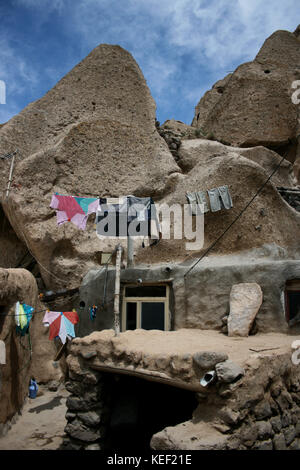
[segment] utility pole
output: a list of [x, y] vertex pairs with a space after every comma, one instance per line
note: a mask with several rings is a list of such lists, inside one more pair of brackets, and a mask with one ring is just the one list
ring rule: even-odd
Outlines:
[[115, 284], [114, 305], [114, 322], [115, 336], [119, 336], [120, 332], [120, 272], [121, 264], [122, 246], [118, 245], [117, 249], [116, 260], [116, 265]]

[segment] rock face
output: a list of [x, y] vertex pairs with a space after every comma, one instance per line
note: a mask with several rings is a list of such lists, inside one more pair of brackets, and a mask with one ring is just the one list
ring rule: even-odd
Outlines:
[[[283, 159], [277, 153], [262, 146], [245, 148], [227, 146], [215, 141], [199, 139], [186, 140], [181, 143], [179, 154], [178, 163], [187, 173], [199, 164], [203, 164], [211, 160], [217, 156], [226, 156], [229, 158], [233, 156], [238, 156], [246, 158], [259, 165], [265, 170], [268, 175], [272, 173]], [[294, 187], [297, 182], [293, 170], [293, 165], [289, 162], [284, 160], [272, 178], [274, 185], [279, 186]]]
[[[213, 142], [207, 132], [203, 133], [200, 120], [195, 128], [176, 121], [168, 121], [158, 130], [155, 118], [155, 104], [141, 71], [130, 54], [118, 46], [100, 45], [94, 50], [41, 99], [29, 105], [0, 129], [2, 153], [18, 149], [10, 196], [2, 201], [2, 219], [10, 224], [12, 237], [2, 237], [8, 253], [1, 262], [3, 267], [14, 267], [27, 248], [37, 261], [41, 276], [47, 288], [55, 290], [78, 287], [87, 271], [100, 267], [101, 252], [111, 252], [117, 243], [116, 239], [98, 240], [93, 223], [94, 215], [90, 216], [85, 232], [71, 224], [57, 225], [55, 211], [49, 207], [52, 195], [56, 192], [69, 195], [115, 197], [131, 194], [138, 196], [152, 196], [157, 203], [186, 205], [186, 192], [204, 190], [225, 184], [229, 186], [234, 206], [231, 210], [205, 214], [205, 238], [203, 247], [186, 249], [186, 239], [164, 239], [154, 248], [143, 248], [136, 243], [136, 263], [149, 264], [183, 261], [188, 255], [197, 256], [213, 242], [237, 216], [273, 170], [280, 158], [276, 153], [262, 147], [239, 149]], [[214, 249], [215, 253], [234, 253], [272, 243], [294, 250], [298, 245], [300, 218], [279, 195], [274, 185], [294, 186], [290, 165], [287, 161], [259, 195], [244, 215]], [[217, 120], [209, 110], [205, 122], [213, 119], [214, 126], [223, 125], [240, 136], [229, 141], [236, 145], [255, 145], [266, 140], [259, 136], [264, 126], [252, 126], [258, 138], [252, 140], [242, 134], [248, 126], [236, 126], [239, 115], [232, 119], [222, 115]], [[239, 111], [250, 115], [234, 88], [230, 91], [237, 72], [215, 87], [212, 102], [214, 111], [227, 94], [236, 93], [233, 103], [220, 109], [234, 112], [235, 99], [239, 106]], [[288, 124], [275, 123], [262, 114], [262, 118], [270, 122], [271, 130], [277, 126], [284, 135], [270, 140], [286, 144], [295, 119], [295, 107], [288, 98], [285, 108], [278, 109], [278, 116], [287, 116]], [[297, 60], [294, 51], [299, 42], [293, 34], [284, 32], [291, 50], [284, 61]], [[5, 188], [9, 171], [9, 160], [0, 160], [0, 181]], [[281, 87], [281, 68], [269, 74], [262, 73], [265, 81], [274, 75]], [[257, 60], [249, 69], [256, 69], [263, 66]], [[283, 74], [295, 69], [285, 66]], [[260, 90], [260, 83], [254, 80], [253, 85]]]
[[292, 102], [292, 82], [300, 78], [300, 42], [298, 34], [285, 31], [276, 31], [265, 42], [253, 61], [241, 65], [232, 73], [216, 84], [210, 91], [205, 94], [196, 107], [194, 119], [192, 125], [201, 129], [206, 135], [211, 134], [215, 140], [241, 147], [263, 145], [270, 148], [281, 149], [290, 161], [295, 161], [297, 149], [297, 135], [299, 131], [299, 107]]
[[[234, 204], [232, 209], [206, 213], [204, 219], [204, 249], [208, 248], [228, 227], [239, 215], [268, 179], [275, 164], [270, 163], [268, 150], [245, 149], [245, 154], [236, 152], [234, 148], [222, 144], [200, 139], [184, 141], [180, 147], [178, 164], [184, 169], [184, 174], [177, 177], [173, 191], [162, 200], [170, 206], [177, 203], [187, 204], [186, 192], [203, 191], [227, 184]], [[300, 215], [286, 203], [280, 195], [271, 179], [253, 201], [242, 216], [238, 218], [231, 230], [226, 233], [214, 248], [214, 253], [232, 253], [257, 247], [274, 242], [283, 247], [300, 247], [296, 235], [300, 229]], [[151, 251], [151, 260], [147, 257], [147, 253], [143, 253], [144, 262], [154, 262], [158, 258], [164, 261], [184, 253], [186, 240], [162, 240], [155, 250]], [[288, 162], [286, 167], [282, 167], [282, 174], [277, 181], [289, 180], [292, 185], [292, 178], [288, 177], [290, 165]], [[191, 255], [197, 256], [200, 250], [195, 249]], [[281, 158], [275, 154], [274, 161], [279, 162]], [[256, 162], [260, 159], [260, 165]]]
[[255, 283], [243, 283], [241, 284], [237, 284], [233, 286], [230, 295], [230, 311], [228, 319], [228, 336], [248, 336], [250, 330], [256, 316], [262, 303], [263, 297], [262, 291], [259, 285]]
[[[155, 105], [140, 69], [130, 54], [118, 46], [101, 45], [94, 50], [41, 99], [29, 105], [1, 128], [1, 148], [3, 153], [11, 151], [13, 146], [19, 149], [14, 172], [14, 183], [8, 199], [2, 201], [3, 209], [19, 239], [28, 247], [39, 263], [43, 278], [47, 286], [76, 287], [88, 268], [99, 263], [99, 257], [103, 248], [93, 228], [94, 219], [91, 215], [86, 232], [79, 231], [73, 224], [57, 227], [55, 213], [49, 206], [53, 193], [87, 196], [114, 196], [133, 194], [140, 196], [162, 195], [168, 191], [168, 182], [172, 174], [181, 171], [170, 154], [166, 143], [158, 134], [155, 127]], [[9, 161], [0, 160], [0, 179], [2, 186], [6, 185], [9, 171]]]
[[33, 275], [24, 269], [0, 269], [0, 340], [4, 343], [6, 360], [4, 365], [0, 362], [1, 383], [0, 388], [0, 434], [7, 430], [7, 423], [21, 408], [28, 393], [29, 380], [33, 375], [38, 382], [46, 381], [53, 379], [59, 379], [63, 376], [60, 367], [53, 368], [53, 360], [55, 353], [54, 343], [48, 340], [48, 334], [41, 322], [41, 314], [33, 315], [29, 327], [32, 349], [32, 354], [30, 353], [28, 335], [21, 337], [16, 335], [16, 327], [14, 315], [15, 311], [15, 303], [19, 301], [34, 307], [36, 312], [43, 310], [43, 305], [39, 302], [37, 285]]
[[0, 217], [2, 229], [0, 235], [1, 257], [0, 266], [3, 268], [14, 268], [18, 267], [19, 262], [22, 260], [28, 251], [26, 245], [20, 241], [15, 232], [4, 213], [0, 204]]

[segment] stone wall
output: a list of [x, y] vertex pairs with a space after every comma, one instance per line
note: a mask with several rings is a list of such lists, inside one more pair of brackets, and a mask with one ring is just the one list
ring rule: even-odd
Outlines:
[[[155, 450], [288, 450], [300, 449], [300, 368], [291, 362], [291, 354], [287, 353], [268, 352], [249, 354], [243, 369], [229, 360], [231, 370], [222, 373], [216, 364], [217, 379], [195, 394], [199, 404], [196, 408], [191, 419], [173, 426], [166, 427], [152, 436], [150, 447]], [[67, 401], [68, 410], [66, 415], [67, 423], [65, 430], [66, 436], [63, 446], [64, 449], [81, 450], [105, 450], [109, 418], [111, 410], [108, 390], [114, 374], [95, 371], [89, 364], [93, 354], [82, 348], [82, 354], [70, 355], [68, 359], [70, 374], [67, 389], [71, 394]], [[233, 373], [237, 370], [243, 374]]]
[[79, 363], [76, 366], [73, 361], [73, 366], [69, 370], [69, 380], [65, 383], [66, 388], [70, 393], [66, 403], [68, 410], [66, 414], [67, 424], [65, 430], [67, 437], [63, 440], [62, 449], [67, 450], [101, 450], [105, 439], [108, 396], [105, 397], [105, 384], [100, 373], [96, 371], [88, 370]]
[[[189, 449], [256, 450], [300, 450], [300, 428], [299, 424], [300, 410], [300, 367], [293, 365], [289, 355], [259, 357], [261, 356], [257, 355], [249, 359], [245, 376], [235, 383], [218, 383], [207, 392], [199, 396], [200, 403], [194, 414], [192, 422], [183, 423], [189, 429], [190, 435], [186, 437], [179, 448], [179, 440], [182, 426], [167, 428], [153, 436], [151, 443], [153, 449], [174, 449], [178, 448]], [[209, 443], [201, 435], [201, 427], [210, 412], [209, 419], [205, 424], [207, 433], [211, 430], [211, 439]]]

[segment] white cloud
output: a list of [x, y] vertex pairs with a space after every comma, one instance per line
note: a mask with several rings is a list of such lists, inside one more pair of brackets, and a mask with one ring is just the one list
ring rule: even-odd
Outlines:
[[113, 0], [78, 0], [73, 3], [71, 15], [72, 27], [80, 33], [83, 40], [94, 45], [100, 42], [104, 37], [114, 43], [119, 42], [127, 46], [137, 59], [145, 62], [150, 55], [160, 60], [168, 53], [170, 62], [183, 54], [188, 53], [194, 61], [207, 65], [212, 69], [229, 67], [234, 62], [241, 62], [253, 59], [266, 37], [279, 28], [284, 29], [293, 28], [295, 24], [296, 0], [271, 0], [213, 0], [209, 2], [202, 0], [175, 0], [171, 2], [167, 0], [130, 0], [126, 2]]
[[[22, 6], [35, 13], [35, 19], [39, 24], [34, 27], [41, 34], [43, 26], [48, 19], [54, 20], [53, 28], [60, 27], [77, 54], [76, 58], [82, 59], [92, 48], [101, 43], [118, 44], [130, 51], [138, 63], [158, 104], [165, 108], [166, 112], [174, 108], [174, 98], [179, 91], [178, 102], [188, 102], [189, 105], [195, 96], [194, 107], [201, 96], [196, 96], [200, 90], [202, 94], [213, 85], [207, 80], [223, 78], [228, 71], [232, 71], [241, 63], [253, 59], [266, 38], [277, 29], [293, 30], [297, 25], [298, 0], [209, 0], [100, 0], [12, 0], [15, 10]], [[31, 70], [30, 61], [14, 49], [0, 30], [0, 78], [8, 81], [8, 87], [18, 93], [25, 92], [26, 87], [37, 83], [40, 76], [38, 70]], [[60, 70], [61, 64], [57, 64], [57, 73], [52, 62], [49, 68], [52, 78], [61, 76]], [[56, 17], [59, 21], [59, 27], [55, 22]]]
[[6, 38], [0, 38], [0, 78], [6, 82], [7, 92], [17, 94], [23, 93], [25, 89], [35, 86], [38, 82], [38, 75], [29, 62], [23, 57], [17, 54], [15, 49], [10, 45]]

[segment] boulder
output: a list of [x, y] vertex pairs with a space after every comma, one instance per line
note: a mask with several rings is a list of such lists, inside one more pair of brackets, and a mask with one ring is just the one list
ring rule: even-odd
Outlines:
[[[194, 149], [185, 154], [184, 160], [189, 166], [182, 175], [178, 175], [173, 187], [169, 194], [164, 197], [162, 201], [170, 206], [174, 204], [187, 204], [186, 193], [214, 188], [224, 185], [228, 186], [234, 206], [229, 210], [223, 209], [214, 213], [210, 211], [204, 214], [204, 246], [195, 244], [187, 250], [186, 244], [187, 240], [162, 239], [153, 251], [144, 250], [136, 255], [136, 264], [141, 263], [169, 262], [171, 258], [178, 261], [186, 259], [188, 250], [190, 256], [197, 257], [220, 237], [218, 242], [213, 249], [213, 254], [231, 254], [260, 247], [267, 244], [275, 243], [284, 248], [290, 248], [293, 253], [299, 250], [298, 235], [300, 228], [300, 216], [281, 196], [272, 180], [265, 184], [270, 174], [261, 165], [224, 145], [217, 143], [199, 139], [183, 141], [180, 149]], [[240, 215], [252, 199], [252, 202], [241, 216]], [[233, 227], [221, 236], [233, 222]], [[258, 192], [265, 183], [263, 191]]]
[[262, 291], [259, 285], [255, 283], [242, 283], [233, 285], [230, 294], [230, 311], [228, 319], [228, 336], [248, 336], [252, 325], [262, 303], [263, 297]]
[[223, 156], [229, 159], [235, 156], [240, 156], [246, 158], [259, 165], [270, 175], [281, 162], [280, 166], [276, 172], [272, 177], [272, 181], [276, 186], [295, 187], [297, 183], [294, 173], [293, 165], [285, 159], [282, 163], [282, 158], [275, 152], [262, 146], [243, 148], [225, 145], [216, 141], [201, 139], [195, 139], [182, 141], [178, 154], [178, 164], [186, 171], [190, 171], [198, 164], [204, 165], [214, 158]]
[[200, 369], [208, 370], [209, 369], [213, 369], [217, 363], [219, 363], [227, 360], [228, 359], [228, 355], [226, 353], [220, 352], [202, 351], [204, 352], [200, 352], [193, 355], [193, 360], [197, 365]]
[[48, 385], [48, 390], [51, 391], [57, 391], [59, 387], [60, 383], [57, 381], [51, 381]]
[[294, 162], [297, 149], [297, 123], [299, 119], [298, 107], [292, 101], [292, 83], [299, 78], [300, 56], [299, 52], [300, 46], [299, 28], [293, 33], [286, 31], [276, 31], [265, 41], [257, 55], [253, 61], [240, 65], [236, 70], [214, 85], [201, 99], [195, 109], [195, 115], [192, 125], [200, 129], [209, 138], [240, 147], [264, 145], [269, 148], [277, 149], [281, 154], [285, 154], [290, 161]]
[[217, 377], [220, 382], [231, 383], [236, 381], [243, 376], [244, 376], [245, 372], [243, 368], [237, 364], [230, 360], [227, 360], [216, 365], [215, 368], [217, 375]]
[[213, 85], [212, 89], [206, 92], [199, 102], [195, 108], [195, 115], [192, 122], [192, 126], [197, 127], [204, 136], [208, 134], [204, 133], [202, 127], [203, 127], [208, 116], [211, 111], [218, 102], [223, 94], [224, 90], [230, 79], [233, 73], [230, 73], [222, 79], [218, 81]]
[[65, 432], [70, 436], [75, 439], [77, 439], [86, 442], [93, 442], [97, 440], [101, 437], [101, 430], [99, 429], [92, 429], [86, 426], [76, 419], [75, 418], [72, 422], [67, 424], [65, 428]]
[[[53, 193], [92, 197], [116, 197], [129, 194], [140, 196], [161, 196], [168, 191], [168, 185], [173, 173], [181, 172], [173, 158], [164, 139], [159, 136], [155, 126], [155, 104], [139, 67], [131, 55], [121, 47], [102, 44], [94, 49], [85, 59], [60, 80], [58, 84], [39, 100], [30, 104], [18, 115], [14, 117], [0, 129], [2, 154], [18, 148], [13, 177], [13, 185], [8, 199], [2, 201], [3, 210], [17, 236], [39, 263], [43, 280], [48, 288], [58, 289], [78, 286], [83, 276], [90, 268], [100, 264], [101, 251], [110, 252], [117, 242], [109, 239], [100, 242], [93, 227], [94, 215], [90, 216], [86, 230], [82, 231], [71, 223], [58, 227], [55, 211], [49, 207]], [[0, 181], [4, 187], [7, 183], [9, 168], [9, 160], [0, 160]]]
[[212, 451], [219, 450], [225, 450], [228, 437], [220, 432], [210, 423], [205, 420], [205, 421], [196, 422], [188, 421], [173, 426], [167, 427], [153, 435], [150, 442], [150, 448], [154, 450], [169, 450], [167, 451], [176, 450], [208, 450]]

